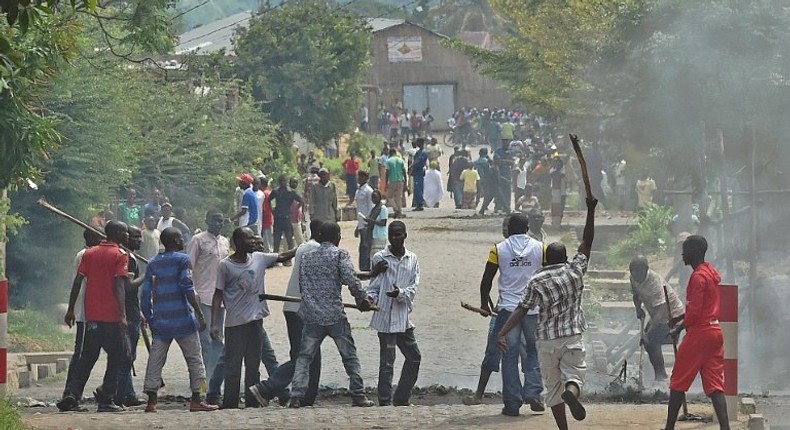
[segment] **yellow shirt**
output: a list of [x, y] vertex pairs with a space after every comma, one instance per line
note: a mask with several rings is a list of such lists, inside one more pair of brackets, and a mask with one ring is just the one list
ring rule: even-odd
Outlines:
[[477, 192], [477, 181], [481, 180], [477, 171], [473, 169], [465, 169], [461, 174], [461, 179], [464, 183], [463, 192]]

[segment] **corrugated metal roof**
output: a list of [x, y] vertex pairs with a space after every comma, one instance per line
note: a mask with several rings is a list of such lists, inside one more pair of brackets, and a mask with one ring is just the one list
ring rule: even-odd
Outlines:
[[233, 54], [231, 39], [236, 28], [247, 26], [252, 15], [252, 11], [245, 11], [210, 23], [191, 30], [179, 36], [179, 44], [175, 49], [176, 54], [183, 54], [192, 52], [205, 53], [215, 52], [225, 47], [227, 54]]
[[402, 19], [397, 19], [375, 18], [370, 18], [366, 20], [371, 27], [374, 33], [388, 28], [400, 25], [406, 23], [406, 21]]

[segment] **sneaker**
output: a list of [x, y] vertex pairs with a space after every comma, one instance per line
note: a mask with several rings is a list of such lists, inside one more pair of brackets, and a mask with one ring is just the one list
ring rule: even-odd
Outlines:
[[153, 413], [157, 412], [157, 404], [155, 403], [150, 403], [148, 404], [147, 404], [145, 409], [144, 412], [149, 413]]
[[217, 398], [207, 398], [205, 402], [206, 404], [211, 405], [218, 406], [222, 403], [221, 399]]
[[420, 206], [419, 206], [415, 208], [414, 207], [413, 211], [424, 211], [424, 207]]
[[261, 407], [265, 407], [269, 405], [269, 399], [264, 398], [258, 385], [259, 384], [256, 384], [249, 387], [250, 392], [259, 404]]
[[71, 395], [66, 395], [60, 400], [56, 404], [57, 408], [62, 412], [70, 411], [75, 407], [79, 405], [75, 397]]
[[97, 412], [102, 413], [107, 412], [112, 413], [119, 412], [123, 412], [124, 408], [120, 406], [118, 406], [113, 403], [100, 403], [97, 408]]
[[570, 410], [571, 414], [576, 421], [583, 421], [586, 417], [586, 410], [575, 395], [569, 391], [564, 391], [561, 396], [562, 400], [563, 400]]
[[475, 405], [479, 405], [483, 404], [482, 399], [478, 398], [475, 396], [469, 396], [463, 399], [463, 404], [469, 406]]
[[287, 406], [291, 398], [290, 393], [285, 393], [277, 397], [278, 399], [278, 404], [282, 407], [283, 407]]
[[531, 411], [536, 412], [543, 412], [545, 411], [545, 407], [541, 400], [537, 399], [527, 399], [526, 401], [530, 406]]
[[301, 399], [297, 398], [291, 398], [290, 402], [288, 406], [289, 408], [293, 408], [296, 409], [301, 407]]
[[119, 406], [130, 407], [134, 407], [141, 406], [147, 403], [146, 402], [146, 401], [138, 399], [138, 398], [134, 396], [130, 396], [130, 397], [125, 398]]
[[357, 407], [370, 407], [374, 406], [374, 402], [369, 400], [366, 398], [360, 398], [362, 399], [357, 399], [352, 402], [352, 406]]
[[501, 414], [507, 416], [516, 417], [520, 415], [519, 411], [518, 409], [512, 410], [505, 408], [503, 408], [501, 412]]
[[209, 405], [202, 401], [191, 401], [189, 407], [189, 412], [215, 411], [219, 409], [219, 407], [215, 405]]

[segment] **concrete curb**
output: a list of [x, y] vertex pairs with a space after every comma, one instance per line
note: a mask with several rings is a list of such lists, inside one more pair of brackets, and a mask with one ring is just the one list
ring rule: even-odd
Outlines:
[[27, 388], [33, 383], [39, 380], [54, 376], [58, 373], [67, 372], [72, 352], [65, 351], [63, 352], [41, 352], [9, 354], [8, 359], [7, 382], [7, 395], [12, 396], [18, 394], [20, 388]]

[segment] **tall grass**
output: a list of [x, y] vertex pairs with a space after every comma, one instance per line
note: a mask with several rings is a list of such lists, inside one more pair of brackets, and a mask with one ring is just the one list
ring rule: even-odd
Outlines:
[[0, 398], [0, 427], [4, 430], [25, 430], [25, 427], [22, 422], [21, 417], [17, 408], [11, 404], [9, 400]]
[[73, 334], [64, 333], [55, 321], [56, 316], [35, 309], [9, 309], [8, 320], [9, 345], [12, 352], [62, 351], [70, 349], [73, 345]]

